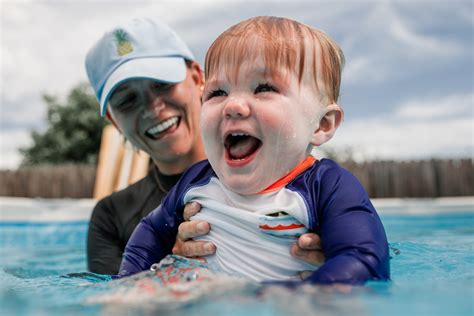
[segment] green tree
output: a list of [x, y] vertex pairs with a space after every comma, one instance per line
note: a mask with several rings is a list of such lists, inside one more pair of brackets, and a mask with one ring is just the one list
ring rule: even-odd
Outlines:
[[99, 150], [102, 131], [107, 121], [99, 115], [99, 107], [91, 88], [86, 84], [82, 83], [73, 88], [66, 100], [65, 104], [60, 104], [57, 97], [45, 94], [43, 98], [47, 106], [47, 128], [44, 132], [32, 131], [31, 135], [33, 143], [30, 147], [19, 149], [23, 157], [22, 166], [45, 164], [78, 163], [83, 163], [92, 164], [96, 163]]

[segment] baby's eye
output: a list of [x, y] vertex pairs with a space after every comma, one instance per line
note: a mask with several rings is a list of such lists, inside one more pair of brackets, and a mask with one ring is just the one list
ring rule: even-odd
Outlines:
[[278, 91], [275, 87], [268, 83], [263, 83], [258, 85], [254, 92], [255, 94], [259, 93], [268, 92], [278, 92]]
[[208, 100], [215, 97], [226, 96], [227, 94], [224, 90], [220, 89], [210, 91], [207, 95], [206, 100]]

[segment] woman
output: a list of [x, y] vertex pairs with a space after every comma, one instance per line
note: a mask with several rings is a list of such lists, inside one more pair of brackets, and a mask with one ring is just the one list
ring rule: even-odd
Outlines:
[[[88, 269], [92, 272], [103, 274], [117, 274], [126, 244], [138, 222], [160, 204], [161, 200], [180, 177], [181, 173], [191, 165], [205, 158], [199, 127], [202, 89], [204, 81], [201, 69], [187, 45], [167, 25], [148, 19], [135, 19], [108, 32], [91, 48], [86, 58], [86, 68], [89, 79], [99, 101], [101, 114], [106, 116], [134, 146], [149, 154], [154, 164], [145, 178], [121, 191], [114, 193], [98, 202], [93, 211], [89, 227], [87, 246]], [[210, 227], [207, 222], [191, 221], [180, 225], [173, 254], [191, 257], [201, 257], [215, 252], [215, 246], [211, 243], [195, 241], [190, 239], [209, 233]], [[304, 234], [291, 249], [293, 255], [311, 263], [320, 263], [324, 260], [318, 235]], [[200, 205], [190, 203], [185, 210], [186, 220], [200, 210]]]

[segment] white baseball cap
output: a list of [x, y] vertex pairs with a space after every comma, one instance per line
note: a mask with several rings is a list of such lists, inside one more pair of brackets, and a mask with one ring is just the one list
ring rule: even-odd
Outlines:
[[140, 18], [115, 27], [112, 31], [105, 33], [101, 39], [91, 48], [86, 57], [86, 69], [89, 80], [95, 92], [100, 105], [100, 113], [103, 117], [107, 110], [107, 104], [110, 96], [121, 83], [133, 79], [149, 79], [167, 83], [178, 83], [186, 79], [186, 69], [185, 60], [196, 60], [189, 48], [171, 28], [164, 24], [148, 18]]

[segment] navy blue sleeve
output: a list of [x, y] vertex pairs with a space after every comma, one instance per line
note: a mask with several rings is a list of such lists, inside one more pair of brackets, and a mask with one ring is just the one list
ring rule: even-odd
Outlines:
[[390, 276], [388, 244], [384, 228], [380, 219], [369, 199], [367, 193], [359, 182], [353, 175], [330, 160], [323, 160], [323, 165], [310, 177], [309, 181], [317, 183], [313, 188], [313, 201], [316, 201], [314, 219], [315, 231], [320, 234], [323, 251], [326, 257], [326, 262], [305, 281], [311, 283], [328, 284], [333, 283], [362, 284], [370, 280], [388, 280]]
[[157, 263], [167, 255], [172, 253], [172, 248], [175, 242], [179, 224], [184, 221], [183, 214], [184, 207], [183, 202], [183, 198], [187, 190], [193, 185], [207, 178], [212, 171], [207, 161], [202, 161], [190, 167], [163, 200], [161, 205], [141, 220], [132, 234], [127, 244], [123, 255], [119, 273], [119, 277], [127, 276], [133, 274], [149, 269], [153, 263]]
[[182, 207], [177, 203], [172, 202], [180, 200], [175, 186], [165, 198], [160, 206], [154, 210], [144, 218], [139, 223], [132, 234], [127, 244], [123, 255], [119, 273], [120, 278], [149, 269], [153, 263], [157, 263], [168, 254], [170, 254], [175, 241], [179, 224], [183, 221], [182, 214]]

